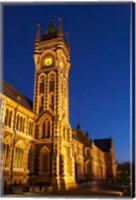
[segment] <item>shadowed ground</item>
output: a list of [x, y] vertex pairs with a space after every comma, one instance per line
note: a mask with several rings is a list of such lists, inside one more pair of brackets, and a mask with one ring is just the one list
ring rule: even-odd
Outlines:
[[60, 191], [42, 192], [37, 192], [39, 193], [33, 192], [25, 192], [21, 194], [14, 194], [4, 195], [4, 197], [20, 197], [26, 196], [31, 197], [29, 196], [36, 197], [60, 197], [58, 198], [63, 197], [64, 199], [65, 195], [67, 197], [77, 197], [81, 198], [85, 197], [87, 198], [92, 197], [110, 197], [123, 196], [130, 197], [130, 187], [127, 185], [123, 183], [111, 183], [99, 181], [92, 181], [92, 182], [85, 186], [80, 187], [78, 188], [65, 191]]

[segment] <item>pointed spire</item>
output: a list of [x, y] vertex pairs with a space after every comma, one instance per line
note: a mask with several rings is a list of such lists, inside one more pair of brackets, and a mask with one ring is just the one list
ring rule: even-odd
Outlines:
[[70, 49], [69, 41], [68, 37], [68, 33], [66, 33], [66, 38], [65, 43], [68, 49]]
[[62, 19], [60, 17], [58, 20], [58, 36], [62, 36], [61, 37], [63, 36], [62, 25]]
[[36, 35], [35, 39], [38, 40], [40, 40], [40, 24], [37, 24], [37, 28]]
[[88, 138], [89, 135], [87, 131], [86, 130], [86, 133], [85, 133]]
[[77, 129], [80, 129], [80, 124], [78, 122], [77, 127]]

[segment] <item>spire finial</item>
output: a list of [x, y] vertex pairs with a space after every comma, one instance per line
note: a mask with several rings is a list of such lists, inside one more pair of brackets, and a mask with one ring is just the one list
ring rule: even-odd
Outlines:
[[86, 130], [86, 133], [85, 133], [88, 138], [89, 135], [87, 131]]
[[70, 34], [66, 33], [66, 39], [65, 43], [68, 49], [70, 49], [69, 40], [68, 35]]
[[62, 19], [60, 17], [58, 20], [58, 34], [59, 36], [63, 36], [62, 25]]
[[36, 39], [36, 40], [40, 40], [40, 24], [37, 24]]
[[77, 129], [80, 129], [80, 124], [78, 122], [77, 127]]

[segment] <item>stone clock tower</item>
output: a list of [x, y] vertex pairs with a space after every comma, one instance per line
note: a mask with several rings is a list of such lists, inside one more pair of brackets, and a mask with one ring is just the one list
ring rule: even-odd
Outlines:
[[69, 123], [68, 102], [68, 75], [70, 67], [70, 51], [69, 47], [68, 38], [66, 34], [66, 41], [63, 40], [63, 34], [62, 29], [61, 20], [60, 18], [57, 30], [52, 20], [41, 37], [40, 32], [40, 25], [37, 25], [37, 31], [35, 40], [34, 55], [35, 71], [34, 94], [34, 101], [33, 110], [36, 115], [36, 125], [35, 130], [36, 146], [35, 171], [36, 171], [35, 178], [32, 180], [37, 184], [48, 185], [52, 185], [53, 189], [67, 189], [71, 187], [75, 187], [74, 160], [72, 153], [72, 131]]

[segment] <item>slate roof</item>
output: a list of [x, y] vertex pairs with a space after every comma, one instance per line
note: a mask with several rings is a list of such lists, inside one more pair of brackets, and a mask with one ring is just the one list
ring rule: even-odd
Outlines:
[[74, 139], [75, 139], [81, 142], [86, 146], [90, 146], [91, 145], [91, 141], [87, 135], [79, 128], [75, 129], [72, 130], [76, 132], [76, 134], [73, 134]]
[[51, 21], [44, 33], [42, 37], [43, 40], [51, 39], [57, 36], [58, 31], [55, 26], [54, 23], [54, 21]]
[[11, 85], [5, 81], [2, 81], [2, 93], [10, 98], [23, 106], [32, 111], [33, 103], [31, 100], [20, 92]]
[[109, 151], [110, 147], [111, 149], [112, 143], [112, 139], [111, 138], [108, 138], [104, 139], [97, 139], [93, 140], [96, 146], [105, 152], [108, 151]]

